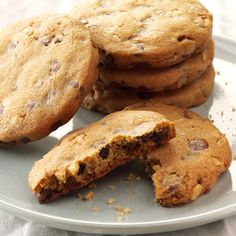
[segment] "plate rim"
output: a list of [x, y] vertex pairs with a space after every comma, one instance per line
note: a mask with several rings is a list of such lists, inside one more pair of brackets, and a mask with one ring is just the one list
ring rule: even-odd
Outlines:
[[[97, 221], [97, 222], [86, 221], [73, 219], [64, 218], [64, 217], [53, 216], [49, 214], [39, 212], [22, 207], [8, 201], [6, 197], [0, 194], [1, 197], [0, 202], [0, 209], [8, 212], [16, 216], [32, 220], [36, 222], [41, 222], [45, 224], [50, 226], [69, 230], [73, 229], [74, 231], [90, 233], [93, 232], [97, 232], [105, 234], [121, 234], [123, 230], [123, 232], [127, 233], [126, 230], [133, 230], [128, 232], [130, 234], [152, 233], [159, 232], [166, 232], [172, 229], [176, 230], [184, 229], [205, 224], [226, 218], [235, 214], [236, 214], [236, 202], [232, 204], [213, 210], [203, 213], [201, 213], [186, 217], [181, 217], [176, 219], [168, 220], [163, 220], [144, 222], [135, 222], [131, 223], [121, 222], [106, 223]], [[231, 38], [220, 35], [213, 35], [214, 40], [224, 43], [229, 44], [236, 47], [236, 40]], [[190, 221], [192, 223], [189, 225]]]

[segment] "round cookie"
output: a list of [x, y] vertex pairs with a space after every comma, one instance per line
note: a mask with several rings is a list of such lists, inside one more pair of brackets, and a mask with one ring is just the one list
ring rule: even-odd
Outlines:
[[123, 110], [109, 115], [100, 120], [82, 128], [74, 130], [63, 137], [52, 150], [47, 153], [43, 158], [35, 163], [29, 175], [28, 180], [29, 185], [32, 191], [36, 193], [38, 198], [41, 203], [53, 200], [73, 190], [87, 185], [93, 181], [104, 176], [117, 167], [136, 157], [144, 154], [154, 149], [158, 146], [169, 142], [175, 135], [175, 130], [174, 123], [170, 122], [157, 112], [137, 111], [127, 111]]
[[125, 68], [140, 64], [150, 66], [156, 68], [169, 67], [182, 61], [196, 53], [201, 51], [208, 45], [212, 32], [212, 16], [207, 9], [196, 0], [168, 0], [162, 1], [158, 0], [128, 0], [124, 1], [116, 0], [87, 0], [75, 5], [71, 12], [71, 16], [79, 19], [90, 29], [93, 40], [100, 50], [101, 56], [101, 62], [108, 67], [114, 67]]
[[25, 143], [45, 137], [51, 132], [59, 127], [69, 121], [78, 109], [83, 99], [91, 89], [98, 75], [97, 67], [99, 60], [98, 51], [93, 47], [90, 35], [87, 29], [78, 20], [62, 15], [44, 15], [20, 21], [5, 28], [0, 31], [0, 78], [1, 82], [0, 97], [0, 144], [5, 145], [12, 145], [20, 143]]
[[104, 85], [101, 81], [97, 81], [91, 92], [87, 95], [83, 101], [83, 106], [89, 110], [98, 111], [105, 113], [111, 113], [115, 111], [121, 110], [127, 106], [150, 99], [154, 101], [171, 105], [188, 108], [191, 107], [198, 106], [206, 102], [212, 91], [214, 86], [214, 78], [215, 74], [213, 66], [209, 66], [211, 67], [199, 78], [188, 85], [175, 90], [152, 93], [142, 92], [137, 92], [137, 90], [130, 88], [124, 88], [104, 87]]
[[157, 91], [177, 89], [185, 85], [189, 84], [201, 76], [207, 69], [212, 63], [214, 56], [214, 44], [212, 40], [207, 48], [202, 52], [188, 59], [177, 65], [173, 66], [169, 68], [158, 69], [136, 68], [131, 69], [127, 70], [118, 69], [100, 68], [100, 79], [107, 85], [130, 87], [145, 91], [146, 90]]
[[201, 118], [198, 114], [179, 108], [153, 102], [146, 102], [127, 107], [128, 110], [140, 110], [155, 111], [166, 116], [167, 119], [175, 123], [176, 131], [176, 138], [172, 139], [169, 144], [160, 147], [145, 157], [144, 160], [152, 177], [156, 198], [162, 206], [171, 207], [192, 201], [212, 188], [220, 174], [227, 170], [232, 160], [232, 155], [230, 146], [225, 136], [214, 126], [210, 120]]

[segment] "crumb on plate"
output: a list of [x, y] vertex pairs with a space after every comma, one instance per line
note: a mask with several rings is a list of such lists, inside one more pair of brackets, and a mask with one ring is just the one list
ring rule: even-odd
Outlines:
[[78, 196], [81, 200], [88, 201], [90, 201], [94, 199], [94, 195], [95, 196], [93, 191], [91, 191], [87, 192], [87, 193], [83, 195], [79, 193]]
[[112, 203], [116, 202], [116, 199], [114, 198], [109, 198], [106, 203], [109, 205], [114, 204]]
[[100, 213], [102, 211], [101, 208], [95, 206], [95, 207], [92, 208], [92, 211], [96, 213]]
[[136, 179], [136, 177], [133, 173], [129, 173], [128, 177], [126, 177], [126, 181], [132, 181]]
[[114, 185], [110, 185], [106, 187], [110, 190], [114, 190], [115, 188], [115, 186]]
[[120, 205], [116, 205], [114, 208], [116, 211], [118, 216], [121, 216], [128, 215], [132, 212], [130, 208], [127, 208]]

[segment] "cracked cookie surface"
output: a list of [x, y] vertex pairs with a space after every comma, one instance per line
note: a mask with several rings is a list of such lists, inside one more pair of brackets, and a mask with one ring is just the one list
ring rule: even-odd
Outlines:
[[100, 120], [85, 127], [71, 132], [63, 138], [59, 142], [55, 147], [40, 160], [35, 163], [29, 175], [29, 185], [32, 191], [36, 193], [40, 202], [47, 202], [67, 193], [72, 190], [86, 185], [108, 173], [117, 166], [121, 165], [137, 156], [145, 154], [159, 145], [169, 142], [175, 135], [174, 123], [169, 121], [163, 116], [156, 112], [142, 111], [121, 111], [109, 115]]
[[159, 92], [146, 92], [140, 91], [130, 88], [119, 88], [110, 86], [106, 87], [101, 81], [97, 81], [91, 92], [87, 95], [83, 101], [83, 106], [89, 110], [99, 111], [105, 113], [110, 113], [119, 110], [121, 110], [127, 106], [150, 99], [154, 101], [171, 105], [188, 108], [200, 105], [206, 102], [212, 91], [214, 86], [214, 78], [215, 74], [213, 66], [211, 65], [204, 74], [190, 84], [182, 87], [178, 89], [174, 90]]
[[168, 0], [164, 1], [156, 0], [112, 0], [89, 0], [81, 2], [73, 8], [70, 15], [81, 20], [90, 30], [94, 41], [100, 50], [101, 58], [101, 62], [108, 67], [117, 67], [122, 68], [132, 67], [140, 64], [156, 68], [168, 67], [175, 64], [179, 63], [194, 54], [203, 50], [207, 45], [211, 37], [212, 31], [212, 16], [203, 5], [196, 0]]
[[152, 178], [154, 186], [156, 198], [159, 203], [164, 206], [171, 207], [186, 203], [195, 200], [201, 195], [210, 190], [216, 182], [219, 176], [228, 169], [232, 160], [232, 155], [230, 147], [226, 137], [214, 126], [210, 120], [204, 119], [197, 114], [183, 109], [153, 102], [146, 102], [134, 105], [127, 108], [129, 110], [140, 110], [155, 111], [165, 115], [171, 121], [175, 123], [176, 131], [176, 137], [167, 144], [161, 146], [150, 154], [146, 155], [143, 160], [147, 167], [147, 169]]
[[97, 77], [98, 51], [92, 45], [90, 35], [87, 29], [78, 21], [67, 16], [54, 14], [56, 15], [43, 15], [20, 21], [9, 26], [1, 30], [0, 35], [0, 77], [1, 81], [0, 98], [0, 145], [13, 145], [19, 143], [25, 143], [44, 137], [57, 128], [69, 121], [78, 109], [84, 97], [90, 90]]

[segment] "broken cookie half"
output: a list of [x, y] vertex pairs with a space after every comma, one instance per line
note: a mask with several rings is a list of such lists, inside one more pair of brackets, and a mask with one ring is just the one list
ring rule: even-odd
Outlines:
[[29, 175], [29, 185], [32, 191], [36, 193], [39, 201], [41, 203], [50, 201], [68, 193], [72, 190], [84, 186], [108, 173], [113, 169], [137, 156], [145, 155], [159, 145], [169, 142], [175, 135], [174, 123], [169, 121], [163, 116], [156, 112], [150, 111], [121, 111], [109, 115], [100, 120], [85, 127], [71, 132], [67, 135], [48, 153], [40, 160], [35, 163]]
[[152, 102], [147, 102], [134, 105], [125, 109], [130, 110], [146, 110], [159, 112], [167, 117], [171, 121], [175, 123], [176, 133], [176, 137], [167, 144], [159, 147], [144, 157], [143, 159], [148, 171], [152, 178], [154, 186], [156, 199], [162, 206], [171, 207], [186, 203], [194, 200], [211, 189], [220, 175], [227, 170], [231, 163], [232, 159], [231, 149], [225, 136], [214, 126], [210, 120], [201, 118], [198, 114], [188, 111], [184, 109]]

